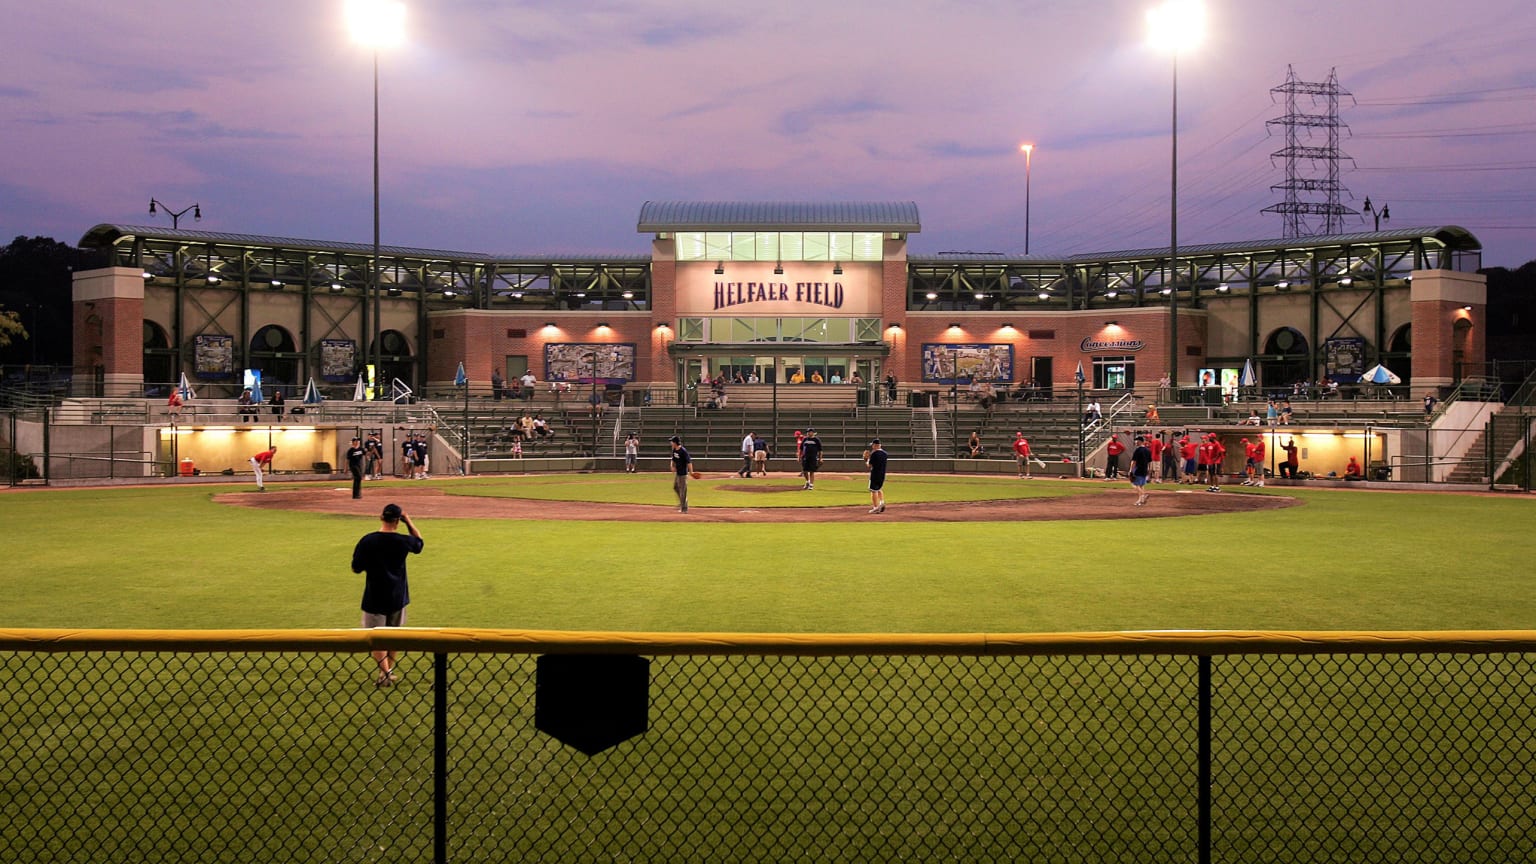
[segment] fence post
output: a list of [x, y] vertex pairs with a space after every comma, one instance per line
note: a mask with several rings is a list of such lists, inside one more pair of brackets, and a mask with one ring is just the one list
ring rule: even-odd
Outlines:
[[447, 653], [438, 651], [434, 656], [433, 712], [434, 716], [434, 764], [433, 768], [434, 790], [433, 835], [434, 839], [433, 860], [436, 864], [447, 864], [447, 787], [448, 743], [447, 720]]
[[1212, 786], [1211, 741], [1212, 731], [1211, 656], [1201, 654], [1198, 659], [1198, 781], [1198, 849], [1197, 860], [1202, 864], [1208, 864], [1211, 860], [1211, 790]]

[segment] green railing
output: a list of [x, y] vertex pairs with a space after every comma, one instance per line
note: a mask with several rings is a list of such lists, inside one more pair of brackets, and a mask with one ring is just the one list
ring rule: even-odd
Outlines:
[[[1514, 862], [1536, 857], [1536, 633], [1148, 633], [1033, 635], [587, 634], [410, 630], [251, 632], [0, 631], [0, 773], [7, 800], [0, 812], [0, 859], [18, 861], [1006, 861], [1245, 862], [1249, 861]], [[378, 689], [369, 650], [402, 650], [397, 685]]]

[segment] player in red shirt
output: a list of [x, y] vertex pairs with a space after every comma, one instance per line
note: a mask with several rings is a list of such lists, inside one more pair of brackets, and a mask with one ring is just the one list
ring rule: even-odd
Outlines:
[[1208, 491], [1215, 492], [1220, 492], [1221, 467], [1226, 453], [1226, 448], [1222, 444], [1216, 433], [1210, 433], [1208, 437], [1211, 450], [1208, 466], [1208, 476], [1210, 485]]
[[269, 449], [253, 455], [249, 461], [253, 467], [259, 491], [265, 491], [263, 469], [271, 470], [272, 461], [278, 448], [274, 445]]
[[1022, 431], [1016, 431], [1015, 438], [1012, 443], [1012, 448], [1019, 466], [1019, 478], [1030, 478], [1030, 446]]
[[1166, 447], [1161, 435], [1149, 435], [1145, 436], [1144, 441], [1150, 452], [1152, 460], [1150, 470], [1154, 482], [1162, 482], [1162, 455]]
[[1182, 482], [1191, 484], [1195, 483], [1198, 477], [1197, 461], [1199, 453], [1199, 447], [1186, 434], [1179, 439], [1179, 446], [1180, 456], [1184, 461]]
[[1107, 456], [1105, 474], [1105, 480], [1115, 480], [1120, 474], [1120, 457], [1125, 451], [1125, 445], [1120, 440], [1118, 435], [1112, 432], [1106, 448]]

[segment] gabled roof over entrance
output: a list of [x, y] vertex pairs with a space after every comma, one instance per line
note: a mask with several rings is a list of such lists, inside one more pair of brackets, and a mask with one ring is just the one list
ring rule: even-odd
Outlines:
[[921, 230], [916, 202], [720, 202], [648, 201], [642, 205], [637, 232], [649, 233], [695, 230], [864, 230], [888, 232], [916, 233]]

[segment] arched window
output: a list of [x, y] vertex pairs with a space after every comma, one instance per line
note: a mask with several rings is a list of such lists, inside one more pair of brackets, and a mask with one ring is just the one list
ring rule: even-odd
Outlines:
[[263, 387], [267, 389], [269, 381], [272, 387], [285, 386], [285, 396], [297, 395], [293, 388], [305, 383], [298, 380], [300, 362], [293, 337], [285, 328], [277, 325], [268, 325], [258, 329], [253, 336], [249, 347], [248, 360], [250, 368], [261, 370]]
[[167, 394], [178, 377], [178, 371], [175, 367], [175, 355], [165, 329], [152, 320], [143, 319], [143, 353], [142, 364], [146, 396], [157, 396]]
[[[414, 390], [418, 387], [415, 378], [415, 364], [409, 340], [403, 333], [395, 330], [384, 330], [379, 335], [378, 345], [382, 347], [382, 365], [376, 379], [387, 394], [392, 381], [398, 379]], [[364, 364], [372, 361], [375, 355], [371, 350], [363, 360]]]
[[1260, 379], [1267, 385], [1278, 385], [1310, 380], [1312, 365], [1310, 348], [1304, 336], [1294, 328], [1284, 327], [1273, 332], [1266, 341], [1264, 352], [1266, 358], [1261, 361]]

